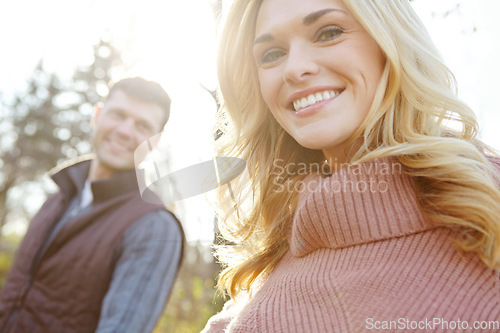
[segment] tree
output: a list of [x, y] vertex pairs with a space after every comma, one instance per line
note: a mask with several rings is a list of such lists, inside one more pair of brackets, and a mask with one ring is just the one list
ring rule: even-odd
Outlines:
[[[101, 40], [93, 47], [94, 60], [91, 65], [78, 68], [70, 80], [64, 81], [55, 74], [46, 71], [42, 61], [39, 62], [27, 84], [27, 89], [9, 98], [4, 96], [0, 101], [0, 114], [2, 118], [0, 130], [0, 230], [5, 224], [10, 211], [26, 211], [25, 203], [9, 201], [9, 195], [14, 188], [21, 188], [25, 184], [35, 180], [62, 161], [90, 152], [89, 134], [91, 129], [90, 124], [92, 108], [107, 92], [106, 88], [114, 70], [122, 66], [120, 54], [109, 41]], [[0, 242], [2, 234], [0, 231]]]

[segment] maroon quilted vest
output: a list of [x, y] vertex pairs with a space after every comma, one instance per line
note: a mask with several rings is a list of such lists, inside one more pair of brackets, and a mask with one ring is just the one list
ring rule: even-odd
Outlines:
[[0, 296], [0, 333], [33, 333], [44, 332], [57, 333], [80, 332], [94, 332], [97, 326], [102, 302], [109, 286], [117, 259], [116, 249], [128, 227], [143, 215], [164, 207], [147, 203], [141, 199], [134, 171], [120, 172], [108, 180], [93, 183], [92, 187], [94, 195], [93, 208], [88, 212], [75, 218], [64, 226], [55, 237], [45, 251], [41, 251], [52, 229], [67, 209], [72, 198], [82, 187], [88, 173], [89, 160], [74, 165], [54, 175], [53, 178], [61, 190], [49, 198], [32, 221], [28, 231], [20, 246]]

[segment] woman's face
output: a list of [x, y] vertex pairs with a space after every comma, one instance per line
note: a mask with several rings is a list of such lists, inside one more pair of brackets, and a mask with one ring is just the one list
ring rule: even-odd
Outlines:
[[257, 20], [253, 52], [260, 82], [261, 94], [276, 120], [302, 146], [312, 149], [321, 149], [327, 159], [345, 160], [344, 152], [346, 143], [365, 118], [371, 105], [384, 68], [385, 59], [378, 45], [356, 20], [341, 0], [263, 0]]

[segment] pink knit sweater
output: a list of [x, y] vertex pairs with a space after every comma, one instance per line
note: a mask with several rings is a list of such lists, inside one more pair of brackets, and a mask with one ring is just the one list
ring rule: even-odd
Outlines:
[[[412, 180], [402, 172], [400, 165], [386, 158], [328, 177], [312, 176], [307, 178], [288, 238], [290, 249], [267, 278], [260, 289], [246, 302], [228, 302], [222, 312], [211, 318], [203, 332], [387, 332], [500, 332], [500, 274], [486, 267], [476, 255], [465, 255], [458, 252], [450, 239], [452, 234], [451, 230], [431, 226], [423, 216], [417, 204]], [[498, 159], [495, 163], [500, 171]]]

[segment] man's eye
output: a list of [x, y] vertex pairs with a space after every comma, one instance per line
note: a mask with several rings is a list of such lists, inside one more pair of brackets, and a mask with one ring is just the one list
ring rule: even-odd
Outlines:
[[143, 132], [147, 132], [151, 130], [151, 128], [148, 124], [140, 122], [137, 126], [138, 126], [139, 130]]
[[318, 41], [330, 41], [335, 39], [339, 37], [344, 31], [340, 28], [336, 26], [329, 26], [320, 30], [318, 34]]
[[110, 115], [116, 119], [122, 119], [124, 117], [123, 113], [119, 111], [114, 111], [114, 110], [110, 112]]
[[273, 62], [281, 58], [285, 53], [284, 51], [277, 49], [273, 49], [264, 53], [261, 59], [261, 63], [264, 64], [268, 64]]

